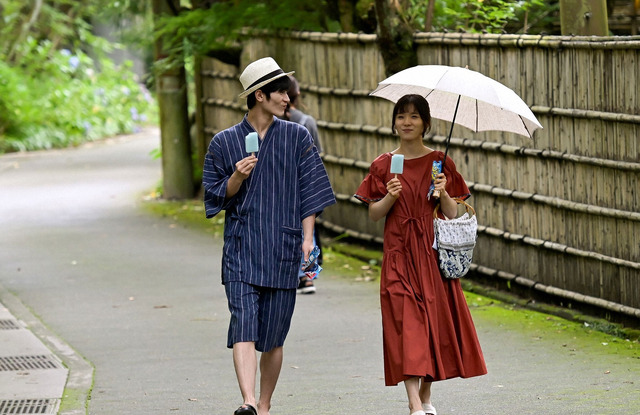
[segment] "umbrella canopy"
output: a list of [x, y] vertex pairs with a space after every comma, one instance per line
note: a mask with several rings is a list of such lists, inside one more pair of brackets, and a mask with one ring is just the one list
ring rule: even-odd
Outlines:
[[527, 105], [514, 91], [502, 84], [478, 72], [464, 68], [435, 65], [421, 65], [406, 69], [393, 75], [379, 83], [379, 85], [370, 95], [384, 98], [394, 102], [408, 94], [419, 94], [425, 97], [429, 103], [432, 117], [461, 125], [475, 132], [484, 131], [507, 131], [531, 137], [534, 130], [542, 127]]

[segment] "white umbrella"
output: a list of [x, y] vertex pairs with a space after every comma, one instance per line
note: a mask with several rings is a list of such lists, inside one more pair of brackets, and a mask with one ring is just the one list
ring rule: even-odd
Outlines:
[[[534, 130], [542, 127], [527, 105], [514, 91], [502, 84], [478, 72], [463, 68], [438, 65], [421, 65], [406, 69], [393, 75], [379, 83], [379, 85], [370, 95], [384, 98], [394, 102], [406, 94], [419, 94], [425, 97], [429, 103], [432, 117], [461, 125], [475, 132], [495, 130], [511, 132], [531, 137]], [[447, 145], [450, 138], [451, 132], [447, 141]]]
[[[507, 131], [531, 137], [534, 130], [542, 127], [527, 105], [514, 91], [502, 84], [480, 73], [465, 68], [436, 65], [420, 65], [403, 70], [382, 81], [370, 95], [385, 98], [395, 103], [406, 94], [418, 94], [424, 96], [429, 103], [432, 117], [453, 123], [446, 141], [446, 147], [443, 162], [447, 155], [454, 124], [458, 124], [475, 131]], [[432, 169], [433, 180], [441, 168], [441, 163], [436, 161]]]

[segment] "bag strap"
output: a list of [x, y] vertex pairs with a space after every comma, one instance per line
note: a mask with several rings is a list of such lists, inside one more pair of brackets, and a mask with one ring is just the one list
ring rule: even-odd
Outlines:
[[[457, 202], [455, 203], [464, 205], [467, 213], [472, 213], [472, 216], [476, 214], [475, 210], [472, 206], [462, 199], [460, 198], [452, 198]], [[437, 212], [440, 208], [440, 202], [438, 202], [434, 209], [433, 216], [437, 218]]]

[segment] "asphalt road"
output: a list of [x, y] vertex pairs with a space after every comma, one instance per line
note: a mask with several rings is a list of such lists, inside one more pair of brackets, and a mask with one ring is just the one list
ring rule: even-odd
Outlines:
[[[231, 414], [241, 401], [234, 376], [230, 350], [225, 349], [228, 315], [220, 274], [221, 241], [203, 232], [182, 227], [169, 218], [152, 217], [139, 207], [143, 197], [161, 178], [160, 162], [151, 158], [149, 152], [159, 146], [159, 131], [151, 129], [136, 135], [115, 138], [73, 149], [0, 156], [0, 289], [19, 300], [49, 333], [46, 344], [69, 345], [75, 355], [90, 363], [77, 369], [94, 378], [87, 413], [96, 415], [153, 414]], [[577, 339], [555, 331], [543, 336], [484, 316], [482, 309], [472, 309], [490, 374], [469, 380], [457, 379], [434, 384], [433, 401], [440, 414], [471, 415], [498, 414], [613, 414], [640, 415], [640, 357], [636, 355], [610, 353], [599, 337], [572, 345]], [[384, 387], [377, 284], [358, 282], [326, 273], [318, 282], [318, 294], [299, 297], [292, 328], [285, 349], [285, 360], [271, 415], [364, 413], [371, 415], [409, 414], [403, 386]], [[0, 396], [13, 386], [0, 383]]]

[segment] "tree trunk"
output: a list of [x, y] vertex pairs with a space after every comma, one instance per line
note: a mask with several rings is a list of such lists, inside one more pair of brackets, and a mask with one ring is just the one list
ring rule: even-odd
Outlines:
[[562, 35], [607, 36], [609, 31], [606, 4], [606, 0], [560, 0], [561, 27]]
[[417, 58], [413, 45], [413, 31], [398, 21], [394, 10], [390, 5], [388, 0], [375, 0], [376, 15], [378, 23], [378, 46], [383, 57], [386, 71], [388, 76], [391, 75], [416, 64]]
[[[208, 144], [204, 131], [205, 124], [204, 117], [204, 107], [201, 99], [199, 98], [204, 96], [202, 78], [202, 57], [196, 55], [194, 65], [194, 81], [196, 102], [195, 103], [195, 122], [191, 130], [191, 138], [193, 145], [192, 149], [197, 156], [198, 167], [203, 166], [205, 157], [208, 150]], [[202, 174], [198, 174], [198, 182], [201, 182]], [[203, 171], [200, 167], [197, 172]]]
[[[31, 28], [37, 20], [40, 14], [41, 9], [43, 5], [43, 0], [36, 0], [34, 4], [33, 8], [27, 21], [25, 21], [20, 29], [19, 33], [16, 37], [11, 46], [7, 55], [7, 61], [10, 62], [17, 60], [16, 52], [16, 48], [21, 44], [24, 38], [26, 38]], [[0, 17], [3, 17], [1, 12]]]
[[434, 13], [435, 5], [436, 0], [429, 0], [426, 13], [425, 20], [425, 29], [424, 27], [425, 32], [431, 32], [432, 30]]
[[[186, 80], [183, 62], [171, 69], [156, 73], [156, 86], [160, 119], [163, 181], [163, 198], [168, 199], [185, 199], [194, 197], [194, 184], [189, 127]], [[179, 0], [153, 0], [154, 21], [162, 15], [169, 15], [179, 8]], [[156, 39], [154, 50], [155, 60], [159, 61], [167, 56], [164, 50], [162, 39]]]
[[354, 4], [349, 0], [338, 0], [338, 5], [340, 16], [340, 22], [342, 30], [347, 33], [354, 32]]

